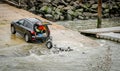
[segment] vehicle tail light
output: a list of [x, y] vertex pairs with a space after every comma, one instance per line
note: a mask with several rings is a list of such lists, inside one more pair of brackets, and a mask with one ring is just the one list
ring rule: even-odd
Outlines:
[[32, 38], [32, 40], [35, 40], [35, 38]]
[[50, 30], [48, 30], [48, 33], [50, 33]]
[[31, 31], [31, 34], [35, 35], [35, 32], [33, 31]]

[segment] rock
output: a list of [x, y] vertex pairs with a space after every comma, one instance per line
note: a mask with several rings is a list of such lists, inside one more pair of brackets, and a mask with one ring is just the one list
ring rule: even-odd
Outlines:
[[52, 4], [56, 6], [59, 5], [66, 5], [67, 7], [68, 3], [67, 3], [63, 0], [54, 0], [53, 2], [52, 0]]
[[103, 3], [102, 6], [102, 8], [106, 8], [104, 9], [109, 8], [108, 4], [104, 3]]
[[85, 20], [88, 20], [90, 18], [87, 16], [86, 15]]
[[[26, 6], [27, 11], [28, 10], [32, 7], [35, 6], [30, 2], [32, 1], [27, 1], [24, 3]], [[21, 6], [23, 6], [22, 4]]]
[[55, 11], [56, 14], [61, 15], [62, 15], [61, 10], [58, 8], [56, 8]]
[[43, 14], [38, 14], [38, 16], [43, 17]]
[[78, 18], [75, 18], [72, 20], [77, 21], [78, 21]]
[[68, 10], [67, 13], [71, 15], [74, 15], [74, 12], [72, 10]]
[[57, 10], [56, 9], [56, 7], [53, 7], [53, 11]]
[[47, 13], [52, 13], [52, 7], [47, 7]]
[[74, 17], [77, 17], [79, 14], [79, 12], [74, 12]]
[[95, 19], [99, 16], [98, 15], [97, 13], [93, 13], [91, 18], [94, 19]]
[[103, 18], [108, 18], [109, 17], [109, 13], [107, 13], [103, 15]]
[[78, 19], [83, 20], [84, 18], [84, 17], [80, 15], [79, 14]]
[[[55, 17], [51, 19], [62, 20], [68, 20], [66, 19], [71, 20], [80, 18], [81, 19], [85, 18], [83, 19], [90, 18], [96, 18], [97, 9], [98, 5], [98, 0], [19, 0], [21, 1], [21, 5], [25, 7], [21, 7], [29, 11], [37, 14], [41, 14], [44, 17], [53, 17], [51, 16]], [[118, 0], [110, 0], [110, 4], [109, 6], [109, 1], [107, 0], [102, 0], [102, 11], [103, 17], [108, 17], [108, 12], [111, 15], [113, 15], [113, 17], [116, 16], [120, 16], [120, 1]], [[17, 4], [20, 2], [17, 0], [9, 0], [12, 1]], [[85, 14], [87, 11], [89, 14]], [[84, 13], [85, 15], [85, 16], [83, 15]], [[90, 13], [92, 15], [89, 15]]]
[[73, 2], [75, 1], [70, 1], [69, 5], [73, 6], [74, 5]]
[[52, 13], [52, 8], [47, 6], [43, 6], [40, 10], [45, 12], [46, 13]]
[[55, 11], [51, 11], [53, 12], [50, 14], [54, 15], [55, 13]]
[[91, 17], [93, 13], [87, 12], [82, 13], [86, 16], [86, 17], [91, 18]]
[[46, 11], [47, 10], [47, 6], [44, 6], [39, 9], [42, 11]]
[[75, 11], [82, 12], [83, 12], [83, 8], [79, 9], [78, 9]]
[[93, 4], [95, 4], [95, 1], [94, 0], [91, 0], [87, 2], [92, 5]]
[[92, 13], [97, 13], [97, 9], [93, 9], [91, 8], [88, 10]]
[[60, 20], [64, 20], [64, 16], [60, 16]]
[[65, 10], [70, 10], [74, 9], [73, 6], [67, 5], [69, 6], [62, 8]]
[[105, 9], [104, 12], [105, 13], [109, 13], [109, 9]]
[[33, 8], [29, 9], [30, 12], [34, 12], [35, 11], [35, 7], [31, 7]]
[[[93, 4], [97, 4], [98, 2], [98, 0], [94, 0], [95, 3]], [[103, 1], [104, 0], [102, 0], [102, 1]]]
[[54, 14], [54, 19], [57, 20], [59, 19], [59, 15], [58, 14]]
[[76, 17], [83, 14], [81, 13], [83, 12], [77, 11], [75, 11], [74, 14], [75, 18]]
[[64, 5], [60, 5], [56, 8], [63, 9], [64, 7]]
[[47, 3], [42, 3], [42, 6], [47, 6], [49, 4]]
[[58, 4], [59, 2], [59, 0], [54, 0], [53, 3]]
[[91, 8], [93, 9], [97, 9], [98, 5], [99, 4], [93, 4]]
[[67, 4], [68, 3], [72, 0], [66, 0]]
[[76, 2], [73, 2], [73, 6], [76, 7], [78, 7], [79, 6], [78, 1], [74, 1]]
[[89, 9], [86, 5], [82, 4], [79, 5], [84, 9]]
[[53, 0], [40, 0], [45, 3], [45, 2], [48, 3], [49, 3]]
[[91, 7], [91, 4], [89, 3], [85, 3], [85, 6], [89, 8]]
[[69, 14], [67, 14], [67, 20], [72, 20], [72, 16]]
[[64, 1], [65, 0], [60, 0], [60, 4], [61, 3], [67, 6], [69, 4]]
[[48, 19], [50, 19], [54, 17], [50, 14], [45, 14], [45, 17]]

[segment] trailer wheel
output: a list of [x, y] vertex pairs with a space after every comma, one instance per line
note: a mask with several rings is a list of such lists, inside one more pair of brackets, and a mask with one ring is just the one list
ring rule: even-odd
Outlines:
[[54, 46], [53, 45], [51, 41], [47, 41], [46, 43], [46, 47], [49, 49], [50, 49]]

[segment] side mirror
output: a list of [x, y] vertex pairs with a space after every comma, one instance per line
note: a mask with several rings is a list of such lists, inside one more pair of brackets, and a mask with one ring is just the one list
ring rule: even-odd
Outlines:
[[15, 22], [19, 25], [21, 25], [21, 23], [19, 21]]

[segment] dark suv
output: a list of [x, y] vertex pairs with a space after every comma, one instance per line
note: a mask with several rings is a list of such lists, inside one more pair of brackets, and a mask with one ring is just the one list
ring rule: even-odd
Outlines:
[[43, 22], [40, 20], [36, 18], [26, 18], [18, 20], [12, 22], [11, 25], [11, 33], [14, 34], [17, 32], [21, 34], [25, 39], [26, 42], [28, 42], [36, 40], [41, 40], [42, 42], [48, 38], [50, 37], [50, 31], [48, 27], [48, 25], [52, 25], [48, 22]]

